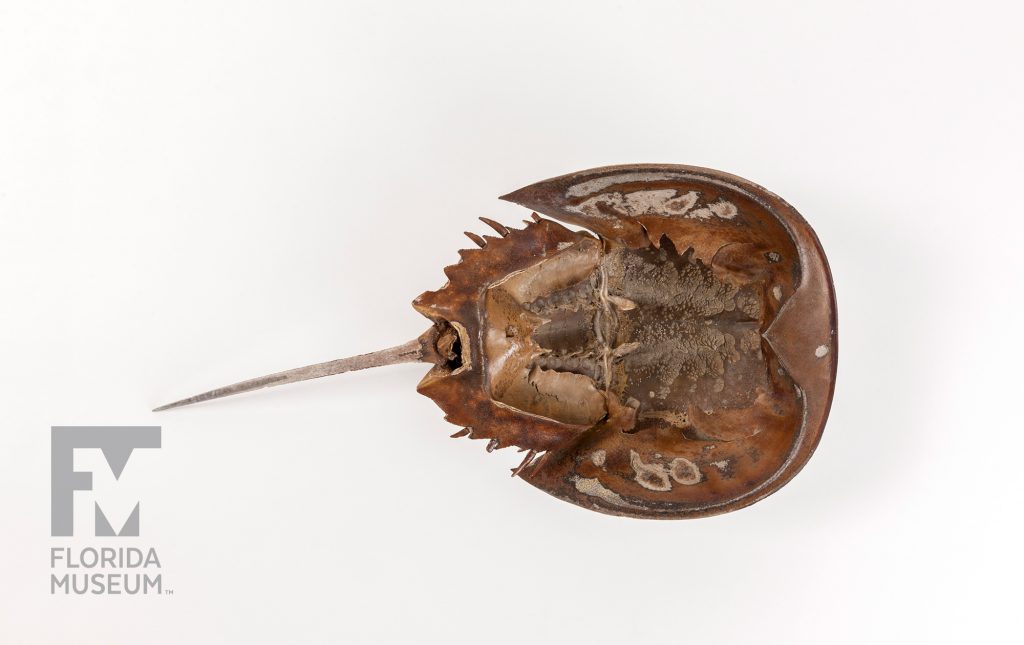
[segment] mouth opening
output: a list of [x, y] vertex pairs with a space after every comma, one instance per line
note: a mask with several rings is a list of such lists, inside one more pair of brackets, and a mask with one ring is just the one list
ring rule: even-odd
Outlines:
[[468, 341], [465, 328], [460, 323], [444, 320], [437, 320], [436, 339], [433, 344], [438, 357], [437, 366], [450, 373], [455, 373], [470, 364], [468, 353]]

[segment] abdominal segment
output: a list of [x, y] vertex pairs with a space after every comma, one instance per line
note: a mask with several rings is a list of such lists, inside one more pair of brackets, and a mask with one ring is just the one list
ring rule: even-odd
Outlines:
[[768, 302], [774, 284], [764, 273], [713, 269], [687, 249], [681, 251], [667, 238], [641, 249], [587, 237], [490, 286], [483, 295], [484, 350], [488, 359], [487, 380], [491, 398], [510, 409], [578, 427], [577, 433], [524, 469], [521, 477], [560, 496], [587, 499], [603, 510], [631, 514], [676, 513], [684, 505], [699, 505], [732, 496], [772, 476], [799, 426], [799, 404], [795, 388], [762, 336], [778, 303]]
[[693, 428], [691, 406], [705, 413], [749, 406], [768, 380], [761, 339], [763, 287], [719, 278], [689, 251], [680, 254], [666, 237], [660, 247], [634, 249], [586, 238], [490, 287], [485, 294], [485, 350], [489, 359], [490, 394], [497, 401], [524, 412], [586, 427], [609, 420], [624, 432], [636, 431], [652, 420], [685, 429]]

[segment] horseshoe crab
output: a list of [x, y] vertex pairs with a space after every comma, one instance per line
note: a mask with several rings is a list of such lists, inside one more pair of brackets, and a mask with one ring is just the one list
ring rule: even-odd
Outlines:
[[[451, 436], [486, 440], [488, 452], [514, 445], [527, 454], [512, 474], [559, 498], [604, 513], [642, 518], [689, 518], [735, 510], [764, 498], [789, 481], [809, 459], [821, 436], [834, 390], [837, 346], [835, 297], [825, 254], [809, 225], [787, 202], [751, 182], [719, 171], [681, 165], [629, 165], [592, 169], [540, 182], [501, 197], [536, 211], [523, 229], [512, 229], [482, 217], [497, 235], [466, 234], [479, 248], [459, 251], [461, 262], [446, 268], [447, 285], [416, 297], [412, 306], [432, 322], [420, 338], [395, 348], [252, 379], [163, 406], [160, 410], [278, 384], [400, 362], [419, 361], [433, 364], [417, 388], [441, 407], [447, 420], [463, 428]], [[570, 230], [555, 219], [586, 230]]]

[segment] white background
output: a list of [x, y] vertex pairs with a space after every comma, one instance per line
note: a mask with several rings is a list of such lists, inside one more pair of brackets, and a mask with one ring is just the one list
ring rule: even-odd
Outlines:
[[[1021, 555], [1021, 335], [1022, 17], [1016, 2], [780, 2], [204, 2], [0, 2], [0, 501], [0, 641], [7, 643], [431, 642], [458, 643], [799, 643], [1010, 642], [1019, 638]], [[608, 517], [567, 505], [507, 476], [521, 456], [509, 449], [487, 455], [482, 441], [451, 440], [440, 410], [413, 389], [426, 367], [404, 365], [301, 384], [158, 415], [153, 406], [242, 378], [402, 343], [428, 326], [408, 305], [419, 292], [439, 287], [480, 214], [513, 224], [529, 214], [495, 196], [543, 178], [599, 165], [637, 162], [685, 163], [723, 169], [762, 184], [792, 202], [817, 230], [834, 270], [840, 317], [840, 371], [833, 412], [817, 453], [790, 485], [753, 507], [710, 519], [659, 523]], [[49, 426], [160, 423], [164, 448], [136, 451], [116, 487], [141, 500], [141, 543], [157, 545], [171, 597], [51, 597], [48, 548], [69, 542], [49, 538]], [[76, 495], [87, 533], [91, 492]], [[77, 463], [102, 472], [96, 456]]]

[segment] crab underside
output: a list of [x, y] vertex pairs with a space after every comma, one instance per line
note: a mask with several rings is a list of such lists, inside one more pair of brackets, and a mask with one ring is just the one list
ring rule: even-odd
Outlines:
[[418, 387], [441, 406], [450, 421], [467, 428], [455, 435], [488, 440], [488, 450], [515, 445], [528, 453], [515, 474], [559, 498], [604, 512], [640, 517], [692, 517], [731, 510], [766, 496], [787, 481], [810, 456], [827, 412], [834, 372], [834, 303], [824, 257], [805, 222], [783, 201], [749, 182], [713, 171], [681, 166], [630, 166], [598, 169], [541, 182], [503, 198], [591, 231], [574, 231], [536, 214], [524, 229], [511, 230], [490, 221], [500, 236], [472, 237], [483, 248], [461, 251], [461, 263], [447, 268], [448, 285], [415, 299], [414, 307], [433, 321], [436, 363]]
[[[435, 323], [418, 339], [384, 350], [283, 371], [203, 392], [156, 408], [165, 410], [283, 384], [406, 361], [434, 363], [417, 390], [433, 399], [461, 429], [453, 435], [487, 440], [488, 451], [515, 445], [528, 453], [512, 474], [561, 499], [607, 513], [646, 518], [697, 517], [736, 509], [768, 496], [792, 478], [813, 454], [828, 415], [836, 374], [836, 314], [831, 279], [823, 251], [809, 226], [791, 206], [766, 190], [741, 178], [702, 168], [668, 165], [636, 165], [599, 168], [541, 182], [502, 197], [536, 211], [525, 228], [513, 230], [481, 217], [499, 236], [467, 235], [481, 248], [460, 251], [461, 261], [444, 269], [450, 281], [441, 290], [423, 293], [412, 305]], [[575, 232], [537, 213], [588, 229]]]

